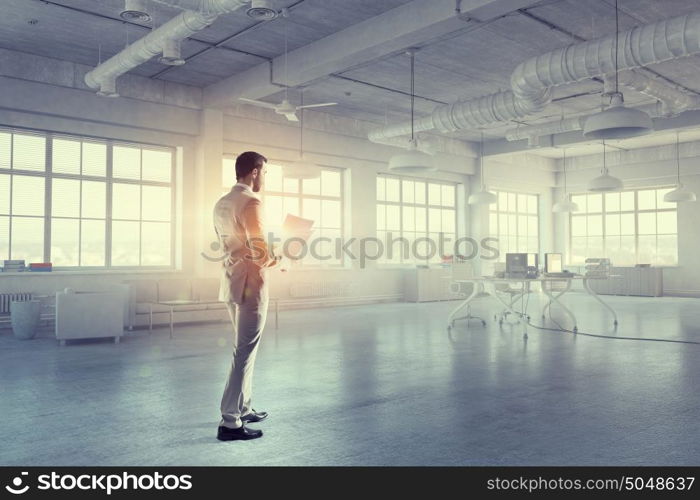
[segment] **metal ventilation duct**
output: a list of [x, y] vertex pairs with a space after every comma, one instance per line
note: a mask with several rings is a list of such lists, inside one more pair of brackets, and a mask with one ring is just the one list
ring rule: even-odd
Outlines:
[[[470, 100], [457, 102], [437, 107], [429, 116], [416, 120], [415, 131], [439, 130], [444, 133], [465, 129], [472, 129], [523, 118], [543, 110], [551, 101], [551, 91], [553, 87], [577, 82], [615, 72], [615, 34], [603, 38], [564, 47], [530, 59], [520, 64], [511, 75], [511, 91], [501, 92]], [[700, 11], [634, 28], [619, 35], [618, 68], [624, 70], [645, 66], [689, 56], [700, 53]], [[373, 141], [404, 135], [410, 132], [410, 122], [382, 127], [370, 133], [368, 138]]]
[[186, 10], [150, 33], [132, 44], [85, 75], [85, 81], [88, 87], [104, 92], [113, 89], [116, 78], [136, 67], [161, 54], [166, 47], [172, 48], [172, 42], [183, 40], [213, 23], [219, 15], [235, 11], [250, 2], [245, 0], [153, 0], [165, 4], [181, 7], [197, 5], [198, 10]]

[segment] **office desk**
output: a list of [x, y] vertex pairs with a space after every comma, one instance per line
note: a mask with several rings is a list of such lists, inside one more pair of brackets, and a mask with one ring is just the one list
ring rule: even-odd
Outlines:
[[[517, 312], [514, 308], [515, 303], [523, 296], [531, 293], [531, 287], [533, 283], [539, 283], [541, 291], [547, 296], [548, 300], [542, 311], [543, 318], [547, 310], [554, 304], [558, 305], [574, 324], [573, 331], [578, 332], [577, 321], [573, 312], [560, 301], [561, 297], [571, 289], [574, 281], [581, 280], [585, 291], [613, 315], [615, 328], [618, 323], [617, 315], [613, 309], [601, 299], [598, 295], [590, 286], [590, 281], [613, 278], [617, 276], [597, 277], [576, 276], [566, 277], [549, 277], [543, 276], [531, 279], [523, 278], [508, 278], [482, 277], [484, 276], [455, 280], [454, 283], [469, 283], [473, 285], [471, 294], [455, 308], [448, 317], [448, 330], [452, 328], [456, 314], [463, 309], [480, 293], [485, 292], [492, 296], [502, 304], [508, 312], [518, 319], [518, 323], [523, 327], [524, 338], [527, 338], [527, 331], [528, 321], [522, 318], [526, 312]], [[496, 289], [497, 284], [521, 285], [521, 291], [512, 296], [510, 302], [503, 299]], [[558, 291], [554, 289], [553, 284], [560, 284], [564, 287]]]

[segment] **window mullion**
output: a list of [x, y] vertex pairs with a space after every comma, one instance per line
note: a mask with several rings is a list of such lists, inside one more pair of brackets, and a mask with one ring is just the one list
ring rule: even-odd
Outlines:
[[43, 262], [51, 262], [51, 216], [52, 194], [52, 162], [53, 140], [53, 134], [45, 134], [45, 173], [44, 177], [45, 181], [44, 216], [44, 237]]

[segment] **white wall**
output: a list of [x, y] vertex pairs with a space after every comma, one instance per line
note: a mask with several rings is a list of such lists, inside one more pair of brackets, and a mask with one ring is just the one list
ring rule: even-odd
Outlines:
[[[678, 204], [678, 266], [666, 268], [664, 272], [664, 293], [670, 295], [692, 296], [699, 297], [700, 293], [700, 209], [700, 202]], [[676, 160], [675, 145], [658, 147], [637, 149], [632, 151], [608, 152], [607, 161], [611, 174], [623, 179], [626, 188], [656, 187], [673, 186], [676, 181]], [[602, 163], [602, 155], [589, 155], [567, 159], [567, 181], [570, 192], [585, 192], [587, 181], [599, 174], [599, 170]], [[681, 175], [683, 183], [700, 196], [700, 142], [689, 142], [680, 144], [681, 160]], [[565, 252], [567, 244], [568, 226], [568, 216], [564, 214], [555, 214], [555, 246], [558, 251]], [[563, 176], [559, 173], [558, 178], [560, 185], [563, 181]], [[557, 189], [557, 196], [561, 196], [561, 189]]]

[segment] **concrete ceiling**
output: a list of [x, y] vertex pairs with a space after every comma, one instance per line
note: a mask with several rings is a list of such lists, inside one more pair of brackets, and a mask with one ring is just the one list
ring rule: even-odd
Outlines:
[[[439, 104], [479, 96], [509, 87], [509, 76], [517, 64], [525, 59], [579, 40], [596, 38], [614, 32], [614, 0], [543, 0], [527, 8], [516, 10], [487, 22], [465, 21], [461, 29], [420, 45], [416, 58], [416, 116], [425, 116]], [[206, 87], [256, 67], [284, 53], [285, 30], [292, 51], [408, 3], [409, 0], [276, 0], [277, 7], [291, 7], [291, 17], [258, 24], [247, 17], [242, 10], [220, 17], [214, 24], [183, 43], [183, 56], [189, 60], [183, 67], [169, 68], [152, 61], [133, 69], [133, 74], [201, 87]], [[118, 17], [124, 0], [4, 0], [0, 26], [0, 47], [72, 61], [92, 66], [121, 50], [128, 40], [132, 41], [146, 34], [151, 27], [125, 23]], [[409, 59], [400, 52], [381, 56], [313, 81], [305, 87], [305, 103], [335, 101], [340, 105], [323, 111], [382, 124], [406, 120], [409, 116]], [[559, 118], [587, 114], [599, 108], [601, 84], [593, 80], [554, 90], [555, 102], [543, 112], [520, 123], [505, 124], [485, 130], [486, 139], [502, 139], [507, 130], [520, 126], [542, 123]], [[699, 10], [700, 4], [697, 0], [619, 0], [621, 29]], [[700, 57], [654, 65], [652, 75], [696, 93], [700, 93]], [[180, 11], [152, 2], [156, 25], [162, 24]], [[650, 98], [629, 91], [625, 97], [630, 105], [651, 103]], [[451, 135], [462, 140], [479, 140], [479, 132], [462, 131]], [[290, 101], [299, 102], [299, 89], [290, 89]], [[283, 91], [263, 98], [271, 102], [280, 101]], [[545, 156], [556, 155], [558, 151], [531, 150]], [[661, 133], [665, 140], [675, 140], [675, 134]], [[578, 144], [582, 151], [591, 145]]]

